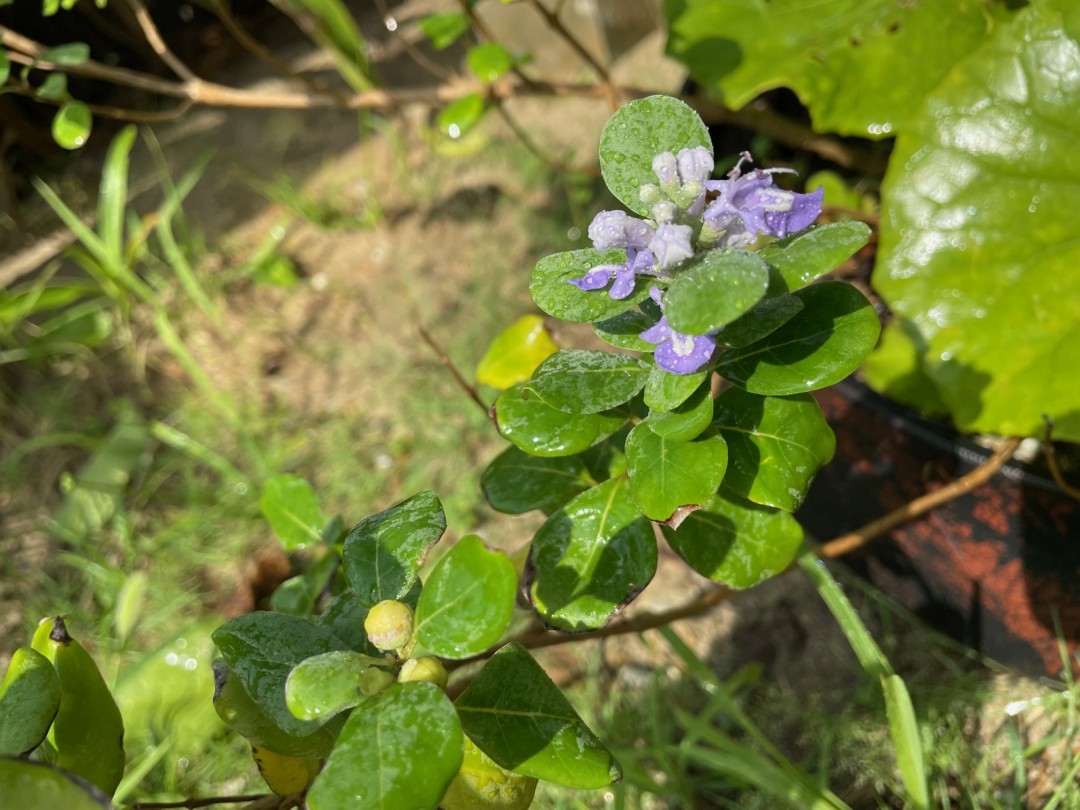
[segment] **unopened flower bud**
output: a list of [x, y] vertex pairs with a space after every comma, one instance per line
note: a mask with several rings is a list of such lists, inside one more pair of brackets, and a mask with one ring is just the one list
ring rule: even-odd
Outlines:
[[639, 199], [645, 204], [650, 206], [661, 200], [661, 192], [658, 186], [650, 183], [641, 186], [639, 190]]
[[445, 689], [448, 679], [447, 671], [439, 660], [431, 656], [422, 656], [418, 658], [407, 660], [402, 666], [398, 676], [398, 682], [423, 681], [433, 683], [441, 688]]
[[377, 648], [384, 651], [396, 651], [405, 647], [409, 642], [413, 633], [414, 616], [413, 611], [407, 604], [394, 600], [385, 600], [372, 607], [364, 622], [364, 628], [370, 642]]

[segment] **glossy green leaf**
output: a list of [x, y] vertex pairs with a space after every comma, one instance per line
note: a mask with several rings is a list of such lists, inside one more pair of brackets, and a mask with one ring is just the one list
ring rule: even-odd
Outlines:
[[679, 441], [657, 435], [646, 422], [634, 427], [627, 440], [626, 449], [631, 496], [641, 511], [652, 520], [667, 521], [680, 507], [704, 504], [715, 494], [727, 468], [728, 452], [723, 436], [715, 435], [695, 441]]
[[718, 344], [731, 348], [739, 348], [763, 339], [795, 317], [804, 309], [800, 299], [790, 295], [781, 296], [762, 300], [743, 316], [729, 324], [715, 335]]
[[724, 355], [718, 368], [720, 375], [752, 393], [781, 396], [806, 392], [832, 385], [852, 373], [872, 350], [880, 331], [878, 316], [866, 298], [854, 286], [841, 282], [823, 282], [792, 293], [805, 306], [801, 313], [759, 342], [729, 351]]
[[794, 559], [802, 544], [803, 532], [798, 522], [788, 512], [751, 503], [722, 490], [700, 509], [688, 515], [677, 530], [665, 525], [662, 531], [669, 544], [694, 570], [708, 578], [732, 588], [741, 589], [749, 588], [785, 570]]
[[756, 253], [740, 250], [712, 250], [690, 261], [679, 273], [664, 296], [664, 312], [668, 322], [675, 331], [691, 335], [700, 335], [718, 330], [748, 312], [766, 293], [769, 283], [768, 266]]
[[524, 384], [524, 391], [538, 395], [550, 406], [572, 414], [594, 414], [624, 405], [644, 388], [651, 365], [632, 356], [587, 350], [562, 350], [548, 358], [538, 367], [530, 381]]
[[663, 411], [675, 409], [685, 402], [702, 384], [710, 374], [707, 370], [684, 375], [670, 373], [657, 366], [652, 366], [644, 391], [644, 402], [653, 411]]
[[676, 441], [689, 441], [698, 437], [710, 423], [713, 417], [713, 401], [710, 386], [702, 384], [684, 403], [668, 411], [651, 411], [645, 422], [653, 432], [660, 437]]
[[639, 335], [656, 324], [658, 317], [651, 317], [640, 311], [635, 309], [593, 324], [593, 330], [598, 337], [614, 347], [630, 351], [652, 352], [656, 345], [640, 338]]
[[534, 510], [550, 513], [574, 496], [590, 487], [590, 477], [583, 461], [578, 455], [556, 458], [545, 458], [528, 454], [515, 447], [510, 447], [501, 453], [484, 471], [481, 477], [481, 486], [485, 496], [495, 510], [509, 514], [521, 514]]
[[631, 101], [615, 112], [602, 130], [599, 148], [601, 171], [608, 188], [626, 207], [641, 215], [650, 215], [650, 207], [639, 198], [640, 186], [647, 184], [656, 184], [658, 180], [652, 168], [653, 159], [662, 152], [678, 153], [683, 148], [705, 147], [712, 153], [712, 145], [707, 128], [695, 111], [683, 102], [670, 97], [657, 95]]
[[453, 704], [436, 685], [423, 682], [411, 682], [390, 687], [365, 703], [349, 717], [329, 758], [307, 795], [307, 806], [312, 810], [340, 810], [347, 807], [375, 807], [384, 810], [434, 810], [462, 762], [463, 740], [461, 725]]
[[261, 511], [285, 549], [290, 551], [321, 540], [321, 529], [325, 522], [317, 494], [311, 485], [304, 478], [294, 475], [280, 475], [268, 479], [264, 484], [259, 503]]
[[339, 713], [355, 706], [369, 696], [362, 688], [364, 675], [374, 664], [386, 662], [384, 658], [364, 655], [351, 650], [335, 650], [303, 660], [290, 671], [285, 686], [286, 704], [292, 714], [302, 720], [325, 723]]
[[626, 423], [629, 414], [615, 412], [574, 415], [551, 407], [537, 394], [525, 389], [525, 383], [506, 389], [495, 402], [496, 421], [500, 434], [522, 450], [534, 456], [555, 457], [576, 455], [617, 430]]
[[495, 42], [486, 42], [470, 48], [466, 56], [466, 61], [469, 68], [480, 80], [486, 83], [493, 82], [507, 73], [513, 66], [513, 57], [504, 47]]
[[527, 315], [521, 317], [501, 332], [496, 337], [477, 366], [476, 375], [477, 382], [502, 390], [528, 379], [540, 363], [558, 349], [544, 325], [544, 319], [536, 315]]
[[286, 703], [285, 684], [291, 670], [303, 660], [327, 652], [346, 649], [346, 644], [324, 628], [298, 617], [263, 611], [234, 618], [217, 629], [212, 635], [232, 674], [238, 678], [248, 696], [286, 733], [296, 736], [307, 735], [316, 730], [321, 723], [300, 720], [290, 712]]
[[90, 48], [88, 44], [83, 42], [72, 42], [51, 47], [46, 50], [37, 58], [39, 62], [71, 67], [82, 65], [90, 59]]
[[509, 643], [494, 655], [455, 702], [462, 726], [470, 739], [497, 764], [514, 772], [577, 789], [593, 789], [605, 786], [621, 778], [621, 770], [615, 759], [581, 719], [556, 685], [523, 647]]
[[428, 15], [421, 19], [418, 26], [423, 34], [429, 39], [436, 49], [442, 50], [453, 44], [469, 30], [469, 22], [467, 16], [459, 11], [453, 11]]
[[315, 550], [318, 556], [306, 570], [282, 583], [271, 596], [271, 608], [277, 611], [305, 617], [312, 614], [319, 599], [335, 576], [340, 562], [337, 551], [320, 545]]
[[453, 139], [460, 138], [476, 125], [482, 117], [485, 111], [484, 99], [479, 93], [471, 93], [451, 103], [440, 112], [437, 119], [437, 127], [440, 132]]
[[418, 642], [429, 652], [442, 658], [459, 659], [478, 654], [495, 644], [507, 629], [513, 612], [517, 583], [514, 565], [504, 552], [487, 548], [477, 535], [470, 535], [461, 539], [439, 562], [425, 581], [415, 615], [415, 631]]
[[81, 102], [75, 101], [68, 101], [60, 107], [53, 119], [51, 131], [54, 141], [64, 149], [73, 150], [82, 147], [88, 140], [93, 124], [92, 114], [87, 106]]
[[638, 276], [632, 294], [623, 299], [612, 299], [606, 289], [583, 291], [568, 281], [581, 278], [590, 270], [601, 265], [622, 264], [626, 262], [626, 251], [621, 249], [601, 251], [592, 248], [549, 255], [539, 261], [531, 275], [530, 292], [537, 306], [546, 313], [564, 321], [584, 323], [607, 320], [635, 308], [637, 304], [647, 298], [652, 281], [648, 276]]
[[368, 613], [369, 609], [353, 591], [346, 590], [331, 601], [316, 620], [317, 625], [325, 628], [331, 633], [346, 643], [352, 650], [374, 656], [382, 654], [370, 643], [363, 625]]
[[725, 437], [729, 451], [729, 468], [723, 484], [733, 492], [754, 502], [792, 512], [799, 508], [818, 469], [832, 459], [835, 449], [835, 438], [816, 400], [809, 393], [787, 397], [766, 397], [731, 388], [720, 395], [715, 402], [713, 426]]
[[446, 520], [440, 500], [431, 491], [424, 491], [360, 522], [349, 533], [345, 540], [343, 553], [345, 573], [352, 589], [368, 608], [385, 599], [398, 599], [406, 594], [417, 580], [418, 573], [430, 547], [439, 540], [446, 528]]
[[530, 550], [530, 562], [533, 573], [529, 591], [532, 603], [546, 623], [563, 630], [578, 631], [599, 628], [623, 605], [632, 600], [647, 584], [655, 573], [656, 547], [651, 525], [642, 515], [630, 496], [628, 481], [620, 478], [609, 480], [577, 496], [549, 517], [533, 538]]
[[109, 810], [113, 807], [110, 798], [84, 780], [78, 780], [70, 774], [42, 763], [0, 757], [0, 796], [4, 797], [4, 806], [21, 810]]
[[802, 288], [835, 269], [868, 243], [871, 233], [869, 226], [859, 221], [846, 221], [815, 226], [764, 247], [757, 254], [767, 262], [776, 280], [770, 293], [788, 292]]
[[989, 27], [983, 3], [958, 3], [953, 0], [925, 0], [915, 3], [898, 3], [893, 0], [822, 0], [812, 4], [799, 0], [665, 0], [669, 34], [668, 53], [688, 65], [692, 77], [732, 108], [739, 109], [765, 90], [783, 86], [791, 88], [809, 108], [817, 131], [883, 138], [904, 130], [916, 116], [922, 99], [938, 85], [954, 63], [979, 45]]
[[15, 756], [29, 753], [43, 741], [59, 708], [61, 697], [61, 687], [58, 675], [51, 662], [42, 654], [29, 647], [20, 647], [14, 651], [8, 669], [0, 686], [0, 756], [9, 755]]
[[[883, 189], [883, 220], [874, 286], [897, 314], [915, 327], [925, 369], [961, 429], [1011, 435], [1042, 435], [1044, 413], [1052, 417], [1055, 438], [1080, 441], [1080, 391], [1074, 379], [1080, 362], [1080, 246], [1075, 237], [1075, 212], [1080, 204], [1080, 164], [1073, 134], [1080, 129], [1080, 8], [1071, 2], [1044, 0], [1022, 10], [1011, 24], [1000, 26], [982, 48], [958, 66], [929, 98], [918, 123], [899, 139]], [[901, 369], [876, 383], [890, 388], [905, 372]]]

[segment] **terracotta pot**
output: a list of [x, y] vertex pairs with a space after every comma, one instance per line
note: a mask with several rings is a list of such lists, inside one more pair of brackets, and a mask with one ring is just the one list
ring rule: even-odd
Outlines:
[[[1032, 675], [1060, 674], [1062, 667], [1054, 621], [1055, 610], [1071, 654], [1080, 651], [1080, 504], [1032, 467], [1014, 461], [981, 488], [897, 529], [844, 560], [886, 593], [942, 631], [956, 637], [991, 658]], [[973, 469], [991, 453], [966, 437], [918, 416], [856, 382], [847, 381], [817, 396], [837, 436], [837, 458], [820, 472], [798, 517], [813, 535], [823, 541], [852, 530]]]

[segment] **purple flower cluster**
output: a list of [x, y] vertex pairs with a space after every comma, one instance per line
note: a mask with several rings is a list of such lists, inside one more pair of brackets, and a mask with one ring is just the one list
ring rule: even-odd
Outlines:
[[[625, 299], [632, 294], [638, 275], [669, 281], [680, 264], [695, 255], [695, 242], [699, 250], [750, 247], [760, 235], [781, 238], [810, 226], [820, 214], [824, 189], [806, 195], [776, 187], [773, 175], [791, 170], [779, 169], [742, 171], [752, 158], [746, 151], [724, 180], [712, 180], [713, 158], [705, 147], [658, 154], [651, 164], [659, 184], [646, 184], [640, 188], [640, 199], [650, 207], [651, 219], [637, 219], [622, 211], [603, 211], [596, 215], [587, 232], [596, 249], [624, 248], [628, 257], [624, 263], [597, 266], [571, 283], [583, 290], [599, 290], [611, 285], [607, 292], [612, 299]], [[658, 344], [655, 354], [656, 363], [665, 370], [677, 374], [690, 374], [707, 364], [717, 344], [711, 335], [686, 335], [673, 331], [663, 316], [657, 324], [639, 335], [644, 340]], [[662, 309], [662, 289], [653, 285], [649, 294]]]

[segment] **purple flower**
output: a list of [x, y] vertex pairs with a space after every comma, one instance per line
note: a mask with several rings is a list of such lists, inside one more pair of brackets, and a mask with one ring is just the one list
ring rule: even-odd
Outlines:
[[630, 248], [645, 249], [653, 235], [653, 227], [645, 221], [631, 217], [625, 211], [602, 211], [595, 216], [588, 229], [588, 234], [595, 248], [602, 250], [614, 248]]
[[653, 274], [654, 258], [652, 253], [647, 250], [640, 250], [630, 247], [627, 251], [627, 262], [621, 264], [601, 265], [590, 270], [581, 278], [567, 280], [572, 284], [585, 291], [597, 290], [606, 286], [609, 281], [613, 282], [608, 294], [613, 299], [620, 300], [630, 296], [633, 290], [637, 273]]
[[660, 268], [665, 270], [693, 256], [694, 252], [691, 243], [693, 231], [691, 227], [687, 225], [662, 224], [658, 226], [655, 234], [649, 243], [648, 247]]
[[[711, 335], [686, 335], [673, 330], [663, 315], [659, 322], [638, 336], [645, 341], [658, 344], [654, 354], [657, 365], [666, 371], [676, 374], [687, 374], [694, 373], [707, 364], [715, 349], [716, 343]], [[650, 291], [650, 296], [663, 309], [661, 291], [654, 285]]]
[[703, 235], [707, 239], [711, 237], [720, 247], [739, 247], [751, 244], [760, 233], [780, 238], [805, 228], [814, 222], [820, 213], [824, 194], [822, 187], [810, 194], [800, 194], [776, 187], [772, 174], [791, 170], [777, 169], [767, 170], [755, 169], [745, 175], [741, 172], [743, 164], [751, 160], [749, 153], [744, 151], [739, 161], [724, 180], [710, 180], [705, 182], [705, 188], [719, 194], [704, 210], [704, 224]]

